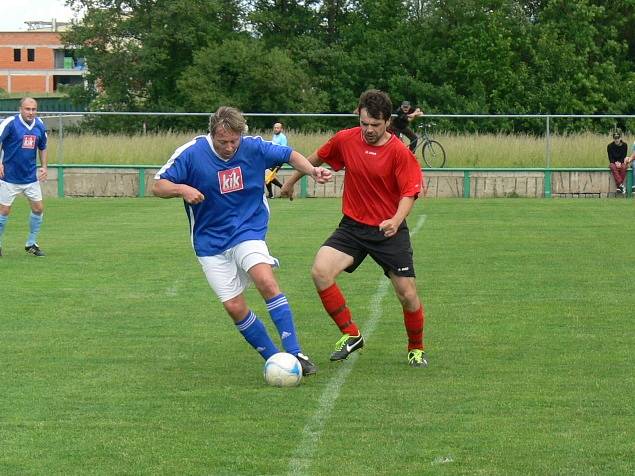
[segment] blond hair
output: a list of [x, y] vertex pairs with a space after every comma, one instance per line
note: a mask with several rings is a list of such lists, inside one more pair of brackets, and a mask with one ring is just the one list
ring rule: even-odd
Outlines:
[[240, 111], [235, 108], [221, 105], [215, 113], [210, 116], [209, 125], [209, 131], [212, 136], [214, 136], [218, 128], [220, 127], [226, 130], [241, 134], [246, 130], [246, 121]]

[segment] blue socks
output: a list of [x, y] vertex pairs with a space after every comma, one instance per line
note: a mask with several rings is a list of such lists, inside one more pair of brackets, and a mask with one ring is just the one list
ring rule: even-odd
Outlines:
[[36, 243], [37, 236], [40, 230], [43, 219], [43, 214], [37, 215], [35, 213], [31, 212], [29, 219], [29, 228], [30, 232], [27, 239], [26, 246], [30, 246]]
[[235, 324], [240, 333], [242, 334], [245, 339], [265, 360], [274, 354], [280, 352], [269, 336], [264, 325], [252, 311], [249, 311], [249, 314], [242, 320]]
[[6, 223], [8, 220], [8, 215], [0, 215], [0, 244], [1, 246], [1, 241], [4, 230]]
[[[295, 355], [301, 352], [293, 320], [293, 316], [287, 299], [285, 295], [281, 293], [277, 296], [265, 301], [272, 320], [280, 336], [282, 344], [286, 352]], [[250, 345], [266, 360], [272, 355], [280, 351], [268, 335], [266, 328], [261, 320], [250, 310], [248, 315], [242, 320], [234, 324], [239, 331]]]
[[301, 351], [294, 325], [292, 312], [287, 299], [282, 293], [266, 301], [267, 308], [280, 336], [282, 344], [286, 352], [295, 355]]

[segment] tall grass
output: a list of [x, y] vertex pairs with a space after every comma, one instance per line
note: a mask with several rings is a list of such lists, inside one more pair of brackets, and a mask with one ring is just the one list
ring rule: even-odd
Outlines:
[[[611, 138], [599, 134], [588, 133], [553, 135], [550, 139], [548, 164], [546, 138], [525, 134], [440, 134], [435, 137], [446, 149], [448, 160], [446, 167], [520, 167], [607, 167], [606, 147]], [[67, 135], [60, 140], [58, 133], [51, 133], [49, 143], [49, 163], [153, 165], [163, 164], [177, 148], [203, 132], [193, 132], [168, 132], [131, 135], [116, 134], [106, 135], [89, 134]], [[327, 140], [332, 133], [304, 133], [292, 130], [287, 133], [291, 146], [307, 156]], [[254, 131], [253, 133], [269, 139], [271, 135], [269, 131]], [[633, 137], [624, 137], [628, 144], [632, 144]]]

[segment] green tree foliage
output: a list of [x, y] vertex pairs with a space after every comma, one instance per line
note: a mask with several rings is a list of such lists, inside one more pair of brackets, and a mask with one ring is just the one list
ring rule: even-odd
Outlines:
[[[227, 40], [216, 45], [211, 45], [197, 51], [194, 56], [193, 64], [182, 72], [177, 88], [188, 110], [212, 111], [223, 105], [233, 105], [246, 112], [259, 113], [292, 113], [313, 112], [323, 110], [326, 102], [326, 94], [312, 86], [310, 77], [305, 70], [297, 66], [285, 51], [276, 47], [267, 50], [262, 43], [248, 36], [244, 36], [238, 39]], [[271, 119], [261, 120], [254, 119], [249, 122], [257, 126], [272, 123]]]
[[181, 100], [176, 94], [176, 81], [186, 67], [192, 64], [194, 52], [207, 44], [231, 35], [240, 28], [240, 8], [230, 0], [70, 0], [66, 2], [76, 8], [84, 7], [86, 12], [81, 23], [75, 25], [63, 36], [67, 43], [79, 47], [78, 54], [86, 57], [89, 63], [90, 80], [99, 94], [97, 104], [105, 109], [130, 110], [172, 110], [180, 108]]
[[[166, 110], [209, 111], [224, 103], [236, 105], [246, 112], [351, 112], [361, 91], [373, 86], [388, 91], [396, 104], [404, 98], [417, 103], [428, 112], [517, 114], [526, 113], [633, 113], [635, 108], [635, 32], [635, 0], [513, 0], [66, 0], [72, 6], [85, 8], [85, 18], [65, 36], [67, 43], [79, 46], [88, 61], [94, 88], [93, 106], [108, 110]], [[444, 128], [541, 131], [544, 124], [530, 120], [478, 121], [443, 121]], [[568, 128], [606, 127], [595, 121], [569, 122]], [[299, 125], [320, 125], [319, 120], [299, 121]]]

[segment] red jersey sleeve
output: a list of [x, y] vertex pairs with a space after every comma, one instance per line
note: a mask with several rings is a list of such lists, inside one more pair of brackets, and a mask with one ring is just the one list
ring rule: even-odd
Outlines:
[[402, 152], [401, 156], [396, 162], [396, 175], [399, 185], [400, 193], [401, 197], [412, 197], [417, 198], [422, 189], [423, 177], [423, 172], [416, 158], [409, 149], [405, 148]]
[[317, 154], [320, 159], [321, 160], [326, 163], [335, 171], [341, 170], [345, 167], [345, 163], [340, 146], [343, 131], [340, 131], [332, 137], [322, 146], [318, 150]]

